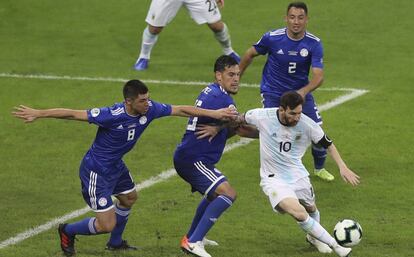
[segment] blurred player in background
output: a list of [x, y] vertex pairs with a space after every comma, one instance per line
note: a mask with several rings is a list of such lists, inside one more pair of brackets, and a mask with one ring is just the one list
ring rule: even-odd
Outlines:
[[213, 31], [215, 37], [221, 46], [224, 54], [233, 57], [238, 63], [241, 59], [236, 52], [232, 49], [230, 37], [228, 29], [225, 23], [221, 19], [221, 15], [218, 7], [224, 7], [224, 0], [152, 0], [146, 19], [148, 25], [144, 30], [142, 37], [141, 49], [140, 54], [134, 66], [135, 70], [141, 71], [147, 69], [149, 64], [150, 56], [153, 47], [157, 41], [158, 35], [168, 23], [172, 21], [181, 7], [184, 6], [190, 14], [192, 19], [198, 24], [203, 24], [207, 23], [208, 27]]
[[[260, 55], [267, 55], [267, 61], [263, 69], [261, 84], [260, 89], [264, 108], [279, 107], [281, 94], [290, 90], [296, 90], [305, 100], [303, 107], [303, 113], [322, 126], [322, 120], [311, 92], [321, 86], [323, 81], [323, 49], [320, 39], [307, 31], [306, 28], [308, 21], [308, 10], [306, 4], [302, 2], [293, 2], [288, 5], [286, 19], [286, 27], [265, 33], [259, 41], [246, 51], [240, 63], [241, 74], [243, 74], [254, 58]], [[334, 176], [327, 171], [324, 167], [327, 154], [326, 150], [322, 147], [314, 144], [312, 147], [312, 153], [314, 161], [314, 174], [323, 180], [330, 181], [334, 180]], [[312, 66], [312, 77], [309, 82], [309, 71]]]
[[[52, 118], [84, 121], [98, 125], [98, 129], [95, 139], [91, 147], [84, 157], [81, 163], [79, 173], [84, 200], [95, 213], [96, 217], [88, 217], [78, 222], [67, 224], [60, 224], [58, 228], [60, 239], [61, 248], [65, 255], [70, 256], [75, 254], [74, 244], [76, 235], [93, 235], [107, 233], [112, 233], [106, 247], [107, 250], [136, 250], [137, 248], [128, 244], [122, 237], [132, 206], [137, 199], [137, 194], [131, 174], [121, 158], [130, 151], [149, 124], [155, 119], [167, 116], [206, 116], [217, 119], [235, 116], [234, 109], [207, 110], [191, 106], [177, 106], [158, 103], [149, 99], [148, 89], [140, 80], [130, 80], [123, 87], [124, 102], [115, 104], [111, 107], [95, 108], [87, 110], [58, 109], [34, 109], [22, 105], [14, 110], [13, 115], [27, 122], [32, 122], [40, 118]], [[117, 198], [116, 202], [112, 202], [112, 194]]]
[[[279, 108], [261, 108], [248, 111], [239, 117], [240, 121], [254, 126], [259, 130], [260, 146], [260, 174], [261, 180], [260, 184], [264, 193], [268, 196], [273, 210], [280, 213], [287, 213], [293, 217], [301, 228], [307, 233], [306, 240], [317, 248], [319, 252], [328, 253], [334, 252], [339, 256], [346, 257], [351, 253], [352, 249], [340, 246], [335, 240], [320, 224], [320, 214], [316, 206], [314, 191], [309, 179], [309, 174], [302, 162], [302, 158], [307, 148], [312, 142], [319, 145], [327, 150], [338, 166], [340, 174], [344, 181], [355, 186], [359, 184], [359, 176], [349, 169], [341, 157], [336, 147], [317, 123], [302, 113], [303, 97], [295, 91], [288, 91], [281, 96]], [[252, 137], [258, 137], [254, 133]]]

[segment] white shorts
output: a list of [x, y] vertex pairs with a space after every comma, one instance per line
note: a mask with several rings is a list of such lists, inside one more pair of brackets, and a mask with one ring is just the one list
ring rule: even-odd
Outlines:
[[182, 5], [184, 5], [190, 14], [192, 19], [198, 24], [202, 24], [207, 23], [209, 24], [217, 22], [221, 20], [221, 16], [218, 5], [215, 0], [152, 0], [146, 19], [147, 23], [155, 27], [165, 27], [176, 15]]
[[264, 193], [268, 196], [273, 210], [277, 213], [276, 207], [283, 199], [290, 198], [294, 198], [299, 200], [302, 205], [309, 206], [315, 205], [315, 197], [313, 188], [310, 182], [309, 177], [304, 177], [292, 184], [287, 183], [281, 180], [269, 177], [261, 179], [260, 185]]

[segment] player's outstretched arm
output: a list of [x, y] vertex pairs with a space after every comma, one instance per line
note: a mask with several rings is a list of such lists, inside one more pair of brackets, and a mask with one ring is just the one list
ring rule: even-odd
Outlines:
[[312, 68], [312, 78], [307, 85], [303, 87], [297, 91], [303, 98], [309, 93], [313, 91], [322, 85], [324, 77], [323, 69], [319, 68]]
[[259, 55], [255, 48], [254, 47], [250, 47], [245, 53], [241, 60], [239, 65], [240, 71], [240, 77], [242, 76], [247, 68], [252, 62], [254, 57], [258, 56]]
[[241, 124], [236, 130], [237, 135], [242, 136], [240, 137], [255, 138], [259, 138], [259, 131], [255, 126], [246, 124]]
[[23, 119], [25, 123], [29, 123], [34, 121], [39, 118], [50, 118], [67, 119], [83, 121], [88, 121], [87, 113], [86, 110], [77, 110], [60, 108], [48, 109], [35, 109], [27, 106], [21, 105], [18, 107], [14, 107], [13, 115], [18, 118]]
[[198, 117], [202, 116], [209, 117], [220, 120], [226, 120], [233, 119], [235, 118], [237, 114], [237, 110], [233, 108], [228, 108], [230, 107], [214, 110], [205, 109], [192, 106], [174, 106], [173, 104], [171, 114], [172, 116], [191, 117]]
[[337, 149], [334, 144], [331, 144], [327, 149], [329, 153], [332, 157], [338, 166], [340, 170], [340, 174], [344, 181], [350, 183], [350, 184], [355, 186], [359, 184], [360, 183], [359, 179], [360, 177], [351, 170], [350, 170], [342, 159]]

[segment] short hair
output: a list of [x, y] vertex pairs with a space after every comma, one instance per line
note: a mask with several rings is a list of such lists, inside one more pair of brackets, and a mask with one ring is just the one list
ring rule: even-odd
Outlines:
[[238, 62], [232, 57], [227, 55], [223, 55], [219, 57], [218, 57], [215, 63], [214, 68], [214, 72], [218, 72], [216, 71], [222, 72], [227, 68], [236, 65], [238, 65]]
[[304, 10], [306, 15], [308, 14], [308, 10], [307, 5], [303, 2], [293, 2], [289, 4], [287, 8], [287, 14], [291, 8], [294, 7], [299, 9], [303, 9]]
[[124, 85], [123, 92], [124, 99], [128, 98], [133, 99], [137, 98], [139, 94], [140, 95], [145, 94], [148, 92], [148, 88], [147, 87], [142, 81], [136, 79], [134, 80], [130, 80]]
[[285, 110], [288, 107], [292, 110], [296, 108], [297, 106], [302, 105], [303, 105], [304, 100], [302, 96], [298, 93], [295, 91], [287, 91], [289, 92], [285, 92], [281, 97], [280, 102], [280, 106], [284, 108]]

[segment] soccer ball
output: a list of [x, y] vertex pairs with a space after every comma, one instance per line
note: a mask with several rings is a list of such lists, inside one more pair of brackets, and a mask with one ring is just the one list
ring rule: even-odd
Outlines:
[[353, 220], [347, 219], [343, 219], [345, 220], [340, 221], [335, 225], [334, 230], [334, 236], [337, 242], [342, 246], [348, 247], [357, 245], [361, 240], [362, 236], [362, 228], [359, 223]]

